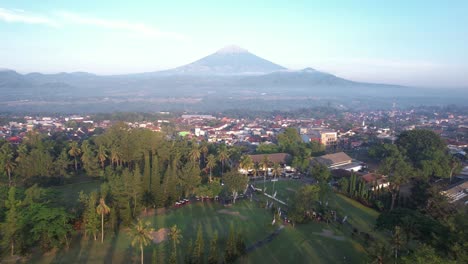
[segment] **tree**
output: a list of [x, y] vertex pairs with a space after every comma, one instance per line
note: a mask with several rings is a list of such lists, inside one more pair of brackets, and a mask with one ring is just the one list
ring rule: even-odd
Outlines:
[[202, 228], [200, 224], [199, 223], [197, 233], [197, 237], [195, 243], [195, 245], [193, 251], [193, 259], [194, 263], [204, 263], [204, 244]]
[[9, 181], [9, 185], [11, 188], [12, 183], [11, 174], [14, 169], [15, 169], [17, 164], [14, 162], [13, 155], [13, 151], [10, 144], [8, 143], [4, 143], [0, 150], [0, 164], [2, 164], [2, 168], [1, 169], [7, 174]]
[[102, 170], [103, 168], [104, 170], [106, 159], [107, 161], [108, 154], [108, 150], [105, 145], [102, 144], [98, 146], [97, 155], [98, 158], [100, 162]]
[[154, 229], [150, 227], [150, 222], [146, 222], [145, 224], [140, 220], [138, 220], [131, 230], [131, 234], [130, 234], [132, 238], [131, 244], [133, 247], [138, 246], [140, 250], [141, 255], [140, 256], [141, 260], [141, 264], [145, 263], [144, 262], [144, 247], [146, 247], [152, 240], [152, 233]]
[[151, 172], [151, 192], [155, 200], [155, 206], [158, 207], [163, 207], [166, 201], [166, 196], [165, 196], [162, 188], [161, 187], [161, 174], [159, 170], [159, 163], [158, 156], [154, 155], [153, 156]]
[[386, 245], [380, 242], [376, 242], [378, 243], [374, 243], [367, 249], [367, 254], [371, 262], [370, 263], [380, 264], [384, 264], [384, 261], [388, 258], [389, 254], [389, 251]]
[[395, 143], [398, 147], [408, 158], [413, 167], [418, 170], [419, 174], [426, 177], [432, 176], [449, 177], [450, 170], [449, 159], [445, 143], [434, 131], [419, 129], [404, 131], [398, 137]]
[[451, 261], [438, 255], [435, 250], [431, 247], [427, 245], [423, 244], [417, 248], [415, 252], [408, 256], [403, 257], [402, 259], [402, 263], [405, 264], [453, 264], [457, 263], [455, 261]]
[[39, 242], [44, 251], [54, 247], [58, 248], [64, 244], [68, 247], [69, 245], [69, 236], [72, 231], [72, 227], [70, 223], [71, 219], [71, 215], [66, 212], [64, 208], [49, 207], [44, 204], [35, 203], [29, 206], [25, 217], [25, 223], [28, 223], [27, 229], [29, 229], [30, 235], [29, 239], [35, 243]]
[[63, 149], [55, 162], [56, 173], [60, 176], [66, 176], [69, 174], [68, 171], [70, 164], [70, 162], [68, 154], [66, 150], [67, 149]]
[[221, 173], [223, 176], [225, 163], [229, 158], [229, 153], [227, 149], [223, 144], [218, 150], [218, 159], [222, 164], [222, 168]]
[[2, 243], [5, 247], [5, 248], [9, 247], [11, 256], [13, 256], [15, 252], [15, 246], [20, 235], [21, 226], [20, 215], [18, 208], [22, 203], [16, 199], [16, 187], [10, 187], [8, 193], [8, 200], [5, 201], [5, 205], [8, 210], [7, 210], [5, 218], [5, 222], [0, 224]]
[[211, 154], [207, 156], [206, 168], [209, 169], [209, 180], [211, 183], [212, 179], [212, 170], [216, 165], [216, 159], [214, 155], [212, 154]]
[[247, 174], [249, 170], [253, 167], [254, 164], [252, 159], [250, 155], [243, 155], [240, 160], [239, 167], [247, 172], [246, 174]]
[[201, 152], [198, 146], [194, 143], [192, 146], [192, 150], [191, 148], [189, 155], [191, 161], [195, 163], [195, 162], [200, 161], [201, 153]]
[[282, 169], [280, 165], [280, 164], [275, 162], [273, 165], [272, 171], [275, 178], [281, 175], [282, 171]]
[[110, 157], [112, 165], [117, 166], [119, 166], [121, 163], [121, 155], [120, 151], [117, 146], [112, 146], [110, 150]]
[[74, 141], [73, 140], [70, 144], [70, 149], [68, 153], [68, 154], [74, 158], [75, 170], [76, 172], [78, 169], [78, 158], [79, 156], [82, 152], [78, 144], [78, 142]]
[[218, 262], [219, 257], [218, 250], [218, 234], [216, 230], [211, 241], [210, 242], [210, 249], [209, 253], [208, 264], [217, 264]]
[[97, 240], [97, 235], [99, 226], [99, 222], [97, 213], [96, 208], [97, 198], [97, 194], [94, 190], [89, 196], [90, 197], [86, 197], [87, 207], [85, 212], [83, 216], [84, 217], [85, 229], [85, 238], [89, 232], [90, 233], [94, 236], [94, 240]]
[[327, 166], [320, 163], [315, 162], [311, 168], [310, 171], [311, 171], [311, 175], [320, 183], [326, 183], [328, 180], [330, 176], [330, 171]]
[[201, 144], [200, 149], [201, 154], [203, 154], [203, 160], [205, 161], [207, 157], [208, 151], [209, 153], [208, 144], [205, 142], [207, 141], [203, 141]]
[[248, 177], [237, 172], [232, 172], [232, 171], [225, 174], [223, 179], [226, 189], [232, 194], [233, 198], [233, 202], [235, 203], [238, 193], [238, 192], [243, 191], [247, 188], [248, 181], [249, 181]]
[[225, 252], [225, 259], [226, 263], [233, 263], [237, 257], [238, 255], [237, 249], [236, 246], [236, 238], [233, 225], [231, 223], [230, 228], [230, 230], [226, 247]]
[[278, 138], [278, 144], [281, 149], [286, 152], [291, 153], [296, 148], [298, 144], [302, 142], [302, 140], [296, 128], [288, 127], [290, 128], [286, 128], [284, 132], [278, 135], [277, 140]]
[[383, 174], [389, 175], [389, 183], [390, 181], [389, 189], [391, 193], [392, 198], [390, 210], [394, 208], [397, 195], [399, 194], [400, 186], [408, 182], [413, 172], [411, 166], [405, 159], [401, 152], [394, 148], [394, 151], [387, 156], [381, 163], [379, 170]]
[[270, 162], [268, 156], [269, 155], [264, 155], [262, 158], [261, 162], [260, 163], [261, 166], [264, 171], [264, 175], [266, 178], [268, 169]]
[[172, 263], [176, 263], [177, 261], [177, 246], [182, 238], [181, 230], [176, 226], [178, 225], [173, 225], [170, 229], [169, 236], [171, 240], [173, 245], [173, 249], [170, 262]]
[[289, 215], [293, 223], [300, 223], [304, 222], [309, 219], [309, 217], [315, 209], [318, 198], [319, 200], [320, 187], [316, 185], [307, 185], [298, 189], [291, 203], [290, 208], [291, 206], [291, 211]]
[[398, 253], [402, 245], [401, 230], [402, 229], [398, 226], [395, 226], [394, 231], [392, 235], [391, 242], [394, 250], [394, 254], [395, 262], [397, 261], [398, 257]]
[[100, 198], [99, 204], [96, 209], [98, 214], [101, 215], [101, 243], [103, 243], [104, 235], [104, 215], [106, 215], [110, 213], [110, 209], [106, 204], [104, 198]]
[[144, 160], [143, 179], [143, 191], [146, 192], [150, 192], [151, 188], [151, 170], [150, 153], [146, 152], [145, 152], [144, 156]]

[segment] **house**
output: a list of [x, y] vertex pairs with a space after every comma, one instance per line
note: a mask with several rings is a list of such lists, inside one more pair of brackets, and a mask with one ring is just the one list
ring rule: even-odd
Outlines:
[[337, 153], [324, 155], [316, 158], [312, 159], [311, 163], [317, 162], [326, 166], [330, 169], [332, 170], [337, 169], [343, 169], [349, 171], [357, 171], [362, 170], [363, 166], [362, 162], [354, 160], [345, 153], [343, 152], [339, 152]]
[[449, 187], [445, 190], [440, 193], [444, 195], [450, 200], [451, 204], [452, 203], [456, 202], [468, 196], [468, 181], [463, 181], [461, 182], [456, 184]]
[[265, 156], [267, 157], [269, 162], [273, 163], [277, 163], [282, 165], [286, 164], [291, 160], [291, 156], [287, 153], [274, 153], [272, 154], [263, 154], [249, 155], [254, 163], [261, 163]]
[[381, 174], [373, 173], [370, 173], [363, 175], [361, 178], [367, 185], [372, 191], [377, 189], [384, 188], [388, 187], [390, 183], [389, 182], [387, 179], [387, 176]]

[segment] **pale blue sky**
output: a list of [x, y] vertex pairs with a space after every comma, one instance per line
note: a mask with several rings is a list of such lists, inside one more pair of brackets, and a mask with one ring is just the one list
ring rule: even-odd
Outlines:
[[188, 63], [211, 53], [229, 44], [236, 44], [262, 57], [292, 69], [311, 67], [353, 80], [433, 87], [468, 87], [468, 1], [293, 1], [192, 1], [119, 1], [72, 1], [22, 0], [8, 1], [0, 0], [0, 67], [13, 69], [23, 73], [35, 71], [50, 73], [65, 71], [86, 71], [101, 74], [110, 74], [144, 72], [166, 69]]

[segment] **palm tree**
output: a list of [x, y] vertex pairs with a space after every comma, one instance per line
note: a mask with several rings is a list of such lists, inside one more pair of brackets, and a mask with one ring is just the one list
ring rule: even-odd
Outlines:
[[253, 169], [253, 174], [255, 177], [258, 176], [258, 173], [260, 169], [260, 166], [258, 162], [256, 162], [253, 164], [252, 171]]
[[264, 155], [260, 163], [260, 166], [261, 164], [263, 171], [264, 169], [264, 176], [268, 175], [267, 174], [267, 170], [270, 162], [268, 156], [269, 155]]
[[70, 145], [70, 149], [68, 153], [69, 153], [70, 156], [74, 157], [75, 171], [77, 171], [78, 166], [77, 159], [80, 154], [81, 154], [81, 150], [77, 142], [76, 141], [72, 141]]
[[281, 174], [282, 170], [282, 169], [279, 163], [274, 163], [273, 166], [273, 172], [272, 170], [274, 177], [275, 175], [275, 178], [279, 176]]
[[104, 169], [105, 163], [106, 160], [108, 156], [107, 152], [107, 148], [103, 145], [99, 145], [98, 152], [97, 151], [97, 156], [101, 164], [102, 169]]
[[177, 256], [176, 249], [177, 251], [177, 246], [180, 242], [183, 236], [182, 237], [181, 230], [176, 226], [178, 225], [175, 225], [170, 228], [170, 230], [169, 235], [173, 243], [173, 248], [174, 256]]
[[253, 163], [254, 164], [252, 159], [251, 156], [247, 155], [243, 155], [240, 160], [239, 167], [242, 169], [247, 171], [247, 175], [249, 170], [250, 169], [253, 167]]
[[208, 155], [206, 164], [206, 168], [210, 169], [209, 170], [209, 180], [211, 183], [212, 179], [212, 170], [216, 165], [216, 159], [214, 155], [213, 154], [209, 154], [211, 155]]
[[224, 171], [224, 167], [225, 161], [229, 159], [229, 154], [225, 146], [222, 146], [218, 151], [218, 159], [222, 164], [222, 169], [221, 173], [222, 175]]
[[200, 161], [201, 152], [197, 145], [194, 143], [191, 150], [189, 154], [190, 158], [191, 161], [195, 163], [197, 160]]
[[150, 227], [150, 222], [146, 222], [145, 224], [140, 220], [138, 220], [138, 221], [133, 227], [131, 230], [131, 235], [133, 239], [132, 240], [131, 245], [135, 247], [137, 245], [139, 246], [141, 254], [141, 264], [145, 263], [144, 262], [144, 253], [143, 248], [149, 244], [152, 239], [152, 234], [151, 234], [154, 230], [154, 229]]
[[13, 152], [11, 148], [10, 144], [6, 143], [2, 147], [0, 151], [1, 163], [3, 166], [3, 170], [7, 173], [9, 180], [9, 185], [11, 188], [12, 183], [11, 176], [12, 171], [16, 168], [16, 164], [13, 159]]
[[206, 160], [207, 155], [209, 150], [208, 147], [208, 143], [207, 145], [206, 141], [203, 141], [200, 147], [200, 151], [203, 155], [203, 160]]
[[104, 215], [106, 215], [110, 213], [110, 209], [106, 204], [104, 198], [100, 198], [100, 200], [99, 204], [96, 209], [98, 214], [102, 215], [101, 216], [101, 237], [101, 243], [103, 243], [104, 235]]

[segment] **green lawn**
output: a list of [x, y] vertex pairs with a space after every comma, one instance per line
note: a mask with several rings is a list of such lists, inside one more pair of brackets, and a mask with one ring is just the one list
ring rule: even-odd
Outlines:
[[[286, 226], [274, 240], [251, 252], [237, 262], [242, 263], [365, 263], [365, 252], [362, 245], [351, 238], [349, 230], [338, 224], [328, 224], [312, 222], [304, 225]], [[272, 216], [271, 212], [257, 206], [255, 202], [245, 201], [240, 201], [231, 207], [225, 207], [215, 202], [196, 203], [177, 209], [172, 209], [163, 214], [145, 217], [144, 221], [150, 221], [155, 229], [168, 228], [175, 224], [182, 230], [183, 239], [179, 251], [180, 256], [184, 252], [190, 239], [195, 240], [198, 224], [202, 226], [207, 254], [209, 247], [209, 241], [215, 231], [219, 233], [219, 244], [223, 249], [226, 242], [230, 225], [233, 225], [236, 231], [244, 235], [246, 244], [250, 245], [259, 240], [263, 239], [279, 227], [279, 222], [275, 226], [271, 226]], [[33, 252], [30, 262], [39, 263], [137, 263], [139, 259], [139, 252], [130, 246], [130, 240], [126, 230], [122, 229], [119, 233], [115, 234], [108, 233], [103, 245], [99, 241], [85, 240], [80, 237], [75, 237], [70, 249], [41, 255]], [[373, 233], [372, 228], [379, 213], [341, 195], [336, 195], [329, 205], [336, 207], [340, 214], [347, 215], [349, 223], [363, 231]], [[86, 182], [78, 184], [64, 186], [55, 189], [62, 195], [64, 200], [71, 203], [76, 202], [80, 189], [89, 192], [98, 188], [100, 182]], [[145, 263], [151, 263], [151, 256], [155, 248], [160, 263], [167, 263], [170, 245], [167, 241], [157, 245], [152, 244], [145, 249]], [[275, 183], [275, 188], [278, 192], [277, 198], [286, 198], [294, 193], [294, 190], [303, 185], [300, 181], [280, 181]], [[322, 235], [324, 229], [331, 230], [333, 237]], [[273, 183], [265, 183], [272, 189]], [[182, 255], [179, 260], [183, 264]]]
[[58, 203], [67, 207], [73, 207], [78, 204], [78, 200], [80, 191], [87, 193], [94, 191], [98, 191], [102, 180], [96, 179], [89, 179], [89, 180], [81, 182], [66, 184], [66, 185], [50, 188], [57, 193], [58, 200], [57, 201]]
[[288, 203], [288, 200], [292, 198], [295, 193], [295, 190], [304, 185], [301, 181], [297, 180], [282, 180], [284, 181], [279, 181], [275, 182], [267, 181], [264, 185], [263, 181], [258, 181], [253, 185], [257, 188], [263, 189], [265, 185], [266, 189], [266, 192], [271, 195], [273, 195], [276, 191], [277, 193], [276, 198], [277, 198], [287, 203]]

